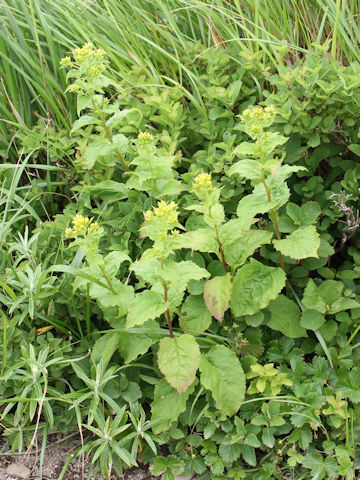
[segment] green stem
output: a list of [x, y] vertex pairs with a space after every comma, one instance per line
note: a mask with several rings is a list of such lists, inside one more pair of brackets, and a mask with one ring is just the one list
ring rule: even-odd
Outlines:
[[149, 163], [151, 172], [152, 173], [154, 188], [155, 191], [158, 195], [159, 191], [158, 188], [156, 184], [156, 180], [153, 169], [153, 165], [151, 159], [151, 155], [149, 152], [148, 159]]
[[221, 258], [221, 260], [223, 265], [226, 273], [228, 273], [228, 267], [225, 259], [224, 252], [221, 242], [219, 238], [218, 229], [218, 228], [215, 224], [216, 240], [218, 244]]
[[[101, 111], [97, 105], [93, 97], [92, 101], [95, 111], [99, 112], [100, 114], [102, 125], [105, 132], [106, 136], [111, 144], [113, 144], [113, 138], [111, 133], [106, 123], [105, 119]], [[115, 153], [123, 167], [124, 167], [125, 171], [130, 172], [130, 170], [121, 154], [117, 148], [116, 147], [115, 152]]]
[[[166, 313], [167, 320], [169, 332], [170, 334], [170, 338], [174, 338], [174, 336], [172, 324], [172, 315], [169, 308], [167, 308], [165, 313]], [[166, 283], [164, 279], [160, 279], [163, 285], [164, 291], [164, 299], [165, 303], [167, 303], [168, 297], [168, 288]], [[161, 268], [163, 271], [164, 267], [164, 260], [162, 257], [160, 261], [161, 263]]]
[[[276, 234], [277, 239], [281, 241], [281, 234], [279, 229], [277, 213], [276, 213], [275, 209], [271, 209], [270, 211], [273, 218], [273, 222]], [[264, 176], [264, 171], [262, 168], [261, 173], [261, 177], [267, 196], [269, 204], [271, 201], [271, 192], [266, 182], [265, 175]], [[285, 273], [286, 275], [285, 265], [282, 253], [280, 251], [279, 253], [280, 263], [281, 267]], [[261, 154], [260, 159], [260, 160], [263, 165], [263, 158]]]
[[[113, 144], [113, 139], [110, 131], [106, 124], [104, 117], [101, 118], [101, 119], [104, 130], [109, 141], [109, 142]], [[126, 171], [129, 172], [130, 170], [124, 159], [118, 149], [116, 147], [115, 152], [120, 162]]]
[[[229, 270], [226, 262], [223, 247], [221, 241], [220, 242], [218, 227], [214, 221], [214, 227], [216, 236], [216, 240], [218, 244], [219, 248], [220, 255], [220, 259], [224, 267], [226, 273], [228, 273]], [[209, 216], [213, 221], [213, 217], [211, 211], [211, 207], [209, 207]]]
[[111, 282], [109, 277], [108, 277], [104, 268], [104, 266], [100, 265], [99, 267], [109, 287], [111, 291], [115, 294], [116, 292]]

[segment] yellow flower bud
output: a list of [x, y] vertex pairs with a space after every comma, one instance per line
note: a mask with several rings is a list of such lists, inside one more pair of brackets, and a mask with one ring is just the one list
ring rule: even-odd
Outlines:
[[211, 189], [212, 187], [211, 175], [207, 173], [202, 172], [195, 177], [193, 181], [193, 186], [194, 190], [205, 189]]
[[65, 230], [65, 234], [66, 238], [71, 238], [75, 236], [73, 230], [70, 228], [66, 228]]
[[60, 64], [62, 67], [66, 67], [70, 66], [72, 62], [71, 63], [71, 58], [68, 56], [65, 57], [60, 60]]
[[138, 134], [138, 138], [140, 145], [145, 145], [152, 141], [154, 136], [147, 132], [141, 132]]

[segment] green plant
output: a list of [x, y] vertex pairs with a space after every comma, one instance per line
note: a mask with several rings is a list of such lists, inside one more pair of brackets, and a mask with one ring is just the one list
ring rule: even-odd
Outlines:
[[[17, 148], [26, 154], [15, 164], [7, 163], [1, 168], [0, 299], [3, 306], [0, 325], [2, 428], [17, 451], [32, 446], [40, 433], [45, 445], [48, 432], [78, 429], [82, 444], [77, 453], [91, 455], [93, 465], [105, 478], [139, 461], [151, 464], [153, 475], [196, 474], [199, 479], [252, 478], [352, 478], [356, 477], [359, 422], [359, 273], [357, 132], [358, 65], [347, 61], [358, 54], [347, 34], [358, 32], [348, 13], [357, 12], [354, 2], [290, 2], [286, 10], [278, 2], [214, 3], [172, 1], [123, 3], [120, 7], [109, 0], [81, 8], [77, 1], [56, 6], [42, 0], [23, 5], [13, 0], [0, 14], [9, 35], [0, 42], [2, 88], [10, 109], [3, 105], [2, 139], [15, 135], [4, 155], [11, 161]], [[61, 63], [67, 69], [68, 91], [63, 95], [65, 77], [57, 58], [73, 50]], [[34, 379], [34, 365], [41, 365], [36, 393], [28, 389]], [[297, 39], [296, 48], [279, 40], [279, 19], [284, 20], [280, 38]], [[75, 49], [78, 40], [88, 42], [87, 28], [95, 42]], [[317, 6], [324, 14], [319, 24], [312, 12]], [[11, 101], [21, 83], [24, 94]], [[301, 61], [292, 63], [304, 46]], [[9, 71], [16, 58], [17, 72]], [[15, 49], [14, 34], [22, 47]], [[330, 32], [330, 41], [320, 45]]]

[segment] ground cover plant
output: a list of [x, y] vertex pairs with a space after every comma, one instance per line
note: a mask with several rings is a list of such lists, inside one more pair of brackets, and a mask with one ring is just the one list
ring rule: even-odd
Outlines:
[[[42, 455], [51, 432], [79, 432], [78, 455], [89, 455], [94, 466], [105, 478], [137, 463], [148, 464], [153, 475], [173, 480], [176, 473], [196, 474], [198, 479], [355, 478], [359, 467], [359, 293], [358, 138], [359, 68], [354, 44], [346, 43], [345, 26], [356, 29], [346, 14], [356, 15], [356, 3], [328, 2], [320, 33], [314, 39], [305, 29], [293, 49], [276, 38], [276, 25], [263, 27], [258, 2], [249, 3], [245, 22], [220, 2], [212, 5], [161, 2], [156, 23], [143, 2], [134, 9], [136, 16], [105, 1], [101, 5], [110, 15], [96, 33], [94, 42], [78, 43], [87, 40], [81, 17], [100, 14], [92, 4], [74, 13], [77, 34], [65, 38], [60, 27], [55, 37], [53, 19], [70, 20], [54, 6], [43, 16], [44, 3], [30, 3], [31, 28], [19, 21], [26, 6], [14, 1], [0, 11], [8, 32], [34, 34], [36, 49], [31, 56], [6, 39], [1, 43], [4, 97], [2, 130], [3, 148], [1, 212], [1, 428], [14, 453], [41, 443]], [[230, 13], [237, 19], [234, 28], [253, 26], [253, 40], [271, 32], [271, 43], [233, 41], [240, 31], [229, 30]], [[127, 17], [138, 41], [124, 35], [119, 53], [108, 25], [121, 26]], [[9, 60], [20, 54], [44, 60], [33, 76]], [[155, 25], [156, 37], [138, 31], [145, 17]], [[307, 19], [314, 3], [289, 12]], [[334, 12], [333, 36], [324, 43], [323, 35]], [[19, 81], [29, 97], [14, 95]], [[142, 61], [134, 60], [135, 47], [141, 48]], [[203, 23], [209, 12], [214, 23]]]

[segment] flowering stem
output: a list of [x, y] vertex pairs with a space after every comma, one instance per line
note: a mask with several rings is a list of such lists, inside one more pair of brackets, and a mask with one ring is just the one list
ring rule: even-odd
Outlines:
[[228, 273], [228, 267], [225, 258], [224, 251], [219, 237], [218, 228], [216, 224], [215, 226], [216, 240], [218, 244], [221, 258], [222, 263], [224, 267], [226, 273]]
[[[172, 315], [169, 308], [166, 309], [166, 314], [167, 320], [170, 336], [170, 338], [174, 338], [173, 330], [172, 325]], [[161, 278], [161, 281], [163, 285], [164, 289], [164, 299], [165, 303], [167, 303], [168, 297], [168, 288], [165, 280]], [[160, 261], [161, 263], [161, 267], [163, 271], [164, 268], [164, 260], [162, 257]]]
[[[102, 125], [105, 132], [106, 136], [111, 144], [113, 144], [113, 138], [111, 133], [107, 125], [104, 117], [101, 113], [101, 111], [97, 105], [93, 97], [92, 102], [95, 110], [99, 111], [100, 110], [101, 118]], [[124, 159], [118, 149], [116, 147], [115, 152], [119, 160], [123, 167], [124, 167], [125, 171], [130, 172], [130, 170]]]
[[[104, 117], [102, 117], [101, 121], [107, 137], [109, 141], [109, 142], [113, 144], [113, 139], [110, 131], [106, 124]], [[129, 172], [130, 170], [124, 159], [117, 148], [116, 147], [115, 152], [120, 162], [126, 171]]]
[[[218, 244], [219, 248], [220, 255], [220, 259], [224, 267], [226, 274], [229, 271], [225, 258], [223, 247], [220, 240], [219, 235], [218, 227], [214, 220], [214, 227], [216, 236], [216, 240]], [[213, 217], [211, 211], [211, 207], [209, 207], [209, 216], [213, 221]]]
[[107, 275], [105, 271], [104, 266], [100, 265], [99, 267], [108, 285], [110, 289], [114, 294], [116, 293], [114, 288], [111, 282], [109, 277]]
[[[272, 216], [277, 239], [281, 241], [281, 234], [279, 229], [277, 213], [276, 213], [275, 209], [271, 209], [270, 212]], [[271, 200], [271, 192], [266, 182], [264, 171], [265, 170], [261, 169], [261, 179], [265, 189], [267, 196], [268, 201], [270, 204]], [[279, 252], [280, 265], [284, 272], [286, 273], [284, 260], [281, 252]], [[261, 154], [260, 159], [260, 160], [263, 165], [263, 158]]]

